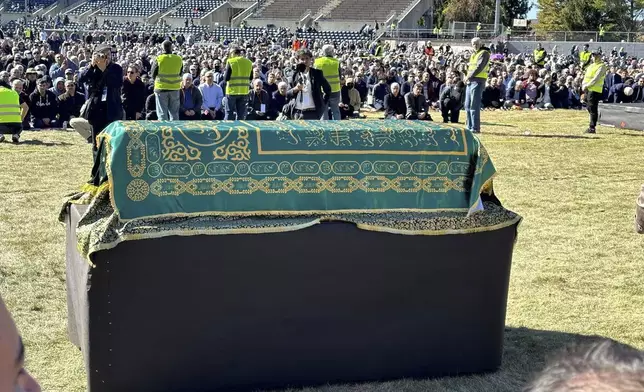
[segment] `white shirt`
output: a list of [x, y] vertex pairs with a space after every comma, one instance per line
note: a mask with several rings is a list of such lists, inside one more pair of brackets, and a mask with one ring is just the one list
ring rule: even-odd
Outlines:
[[303, 77], [303, 88], [299, 95], [296, 99], [296, 103], [295, 108], [299, 110], [304, 110], [315, 109], [315, 104], [313, 100], [311, 82], [309, 72], [299, 74]]

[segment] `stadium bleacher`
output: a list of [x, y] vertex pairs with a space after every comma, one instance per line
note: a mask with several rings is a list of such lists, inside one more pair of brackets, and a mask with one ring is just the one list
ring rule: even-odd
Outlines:
[[308, 10], [312, 11], [314, 15], [318, 13], [320, 9], [328, 4], [328, 0], [309, 0], [303, 3], [298, 1], [288, 0], [275, 0], [271, 2], [269, 0], [266, 5], [262, 6], [257, 12], [256, 17], [267, 19], [298, 19]]
[[108, 5], [99, 12], [99, 15], [104, 16], [127, 17], [148, 17], [158, 12], [162, 12], [178, 4], [179, 0], [116, 0]]
[[65, 13], [71, 15], [80, 15], [91, 10], [95, 10], [103, 7], [108, 4], [110, 0], [90, 0], [83, 3], [78, 6], [73, 8]]
[[177, 18], [200, 18], [225, 3], [225, 0], [187, 0], [179, 5], [175, 11], [171, 16]]
[[376, 20], [380, 20], [390, 14], [392, 10], [400, 12], [407, 8], [412, 2], [409, 0], [343, 0], [337, 7], [333, 8], [329, 14], [325, 15], [325, 18], [343, 20], [365, 20], [369, 21]]
[[[15, 0], [13, 1], [9, 1], [5, 3], [4, 12], [11, 13], [19, 13], [26, 12], [25, 7], [25, 1]], [[27, 4], [28, 4], [29, 12], [35, 12], [39, 10], [50, 6], [58, 0], [29, 0]]]

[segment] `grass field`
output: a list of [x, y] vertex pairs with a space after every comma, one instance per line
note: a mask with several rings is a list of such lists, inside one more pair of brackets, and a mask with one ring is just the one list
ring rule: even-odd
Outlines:
[[[500, 371], [491, 375], [316, 388], [309, 391], [480, 391], [507, 392], [519, 390], [531, 372], [540, 368], [547, 353], [590, 335], [606, 336], [644, 349], [644, 237], [634, 234], [633, 216], [636, 195], [644, 179], [644, 133], [599, 127], [598, 135], [584, 135], [586, 112], [556, 111], [552, 112], [487, 112], [483, 114], [483, 140], [498, 170], [494, 188], [504, 205], [524, 216], [515, 250], [508, 307], [504, 363]], [[91, 157], [90, 147], [76, 134], [65, 132], [26, 132], [20, 145], [0, 144], [0, 290], [24, 337], [27, 350], [28, 367], [41, 383], [44, 391], [85, 391], [85, 377], [81, 353], [66, 338], [66, 315], [64, 231], [57, 218], [63, 195], [75, 189], [88, 177]]]

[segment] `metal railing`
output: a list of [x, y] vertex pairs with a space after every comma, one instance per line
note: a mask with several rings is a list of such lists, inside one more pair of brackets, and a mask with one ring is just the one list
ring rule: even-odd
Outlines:
[[[605, 31], [604, 37], [600, 37], [599, 32], [591, 31], [552, 31], [542, 32], [513, 29], [512, 33], [509, 37], [505, 35], [505, 29], [501, 37], [501, 39], [515, 41], [542, 41], [599, 42], [644, 42], [644, 32], [627, 32]], [[385, 37], [391, 39], [408, 39], [429, 40], [434, 39], [457, 40], [467, 41], [477, 36], [483, 39], [493, 39], [497, 37], [493, 30], [483, 29], [479, 31], [473, 30], [454, 30], [444, 29], [442, 34], [435, 34], [432, 29], [393, 29], [385, 32]]]

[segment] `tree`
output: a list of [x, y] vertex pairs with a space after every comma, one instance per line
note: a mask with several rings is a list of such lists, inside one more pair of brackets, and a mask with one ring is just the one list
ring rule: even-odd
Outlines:
[[[448, 0], [443, 10], [444, 17], [450, 21], [475, 22], [490, 24], [494, 22], [495, 10], [495, 0]], [[529, 0], [504, 0], [501, 4], [501, 24], [510, 26], [514, 18], [525, 18], [530, 8]]]
[[602, 23], [607, 31], [637, 31], [641, 29], [641, 21], [644, 16], [644, 0], [538, 0], [538, 21], [537, 29], [541, 31], [597, 31]]

